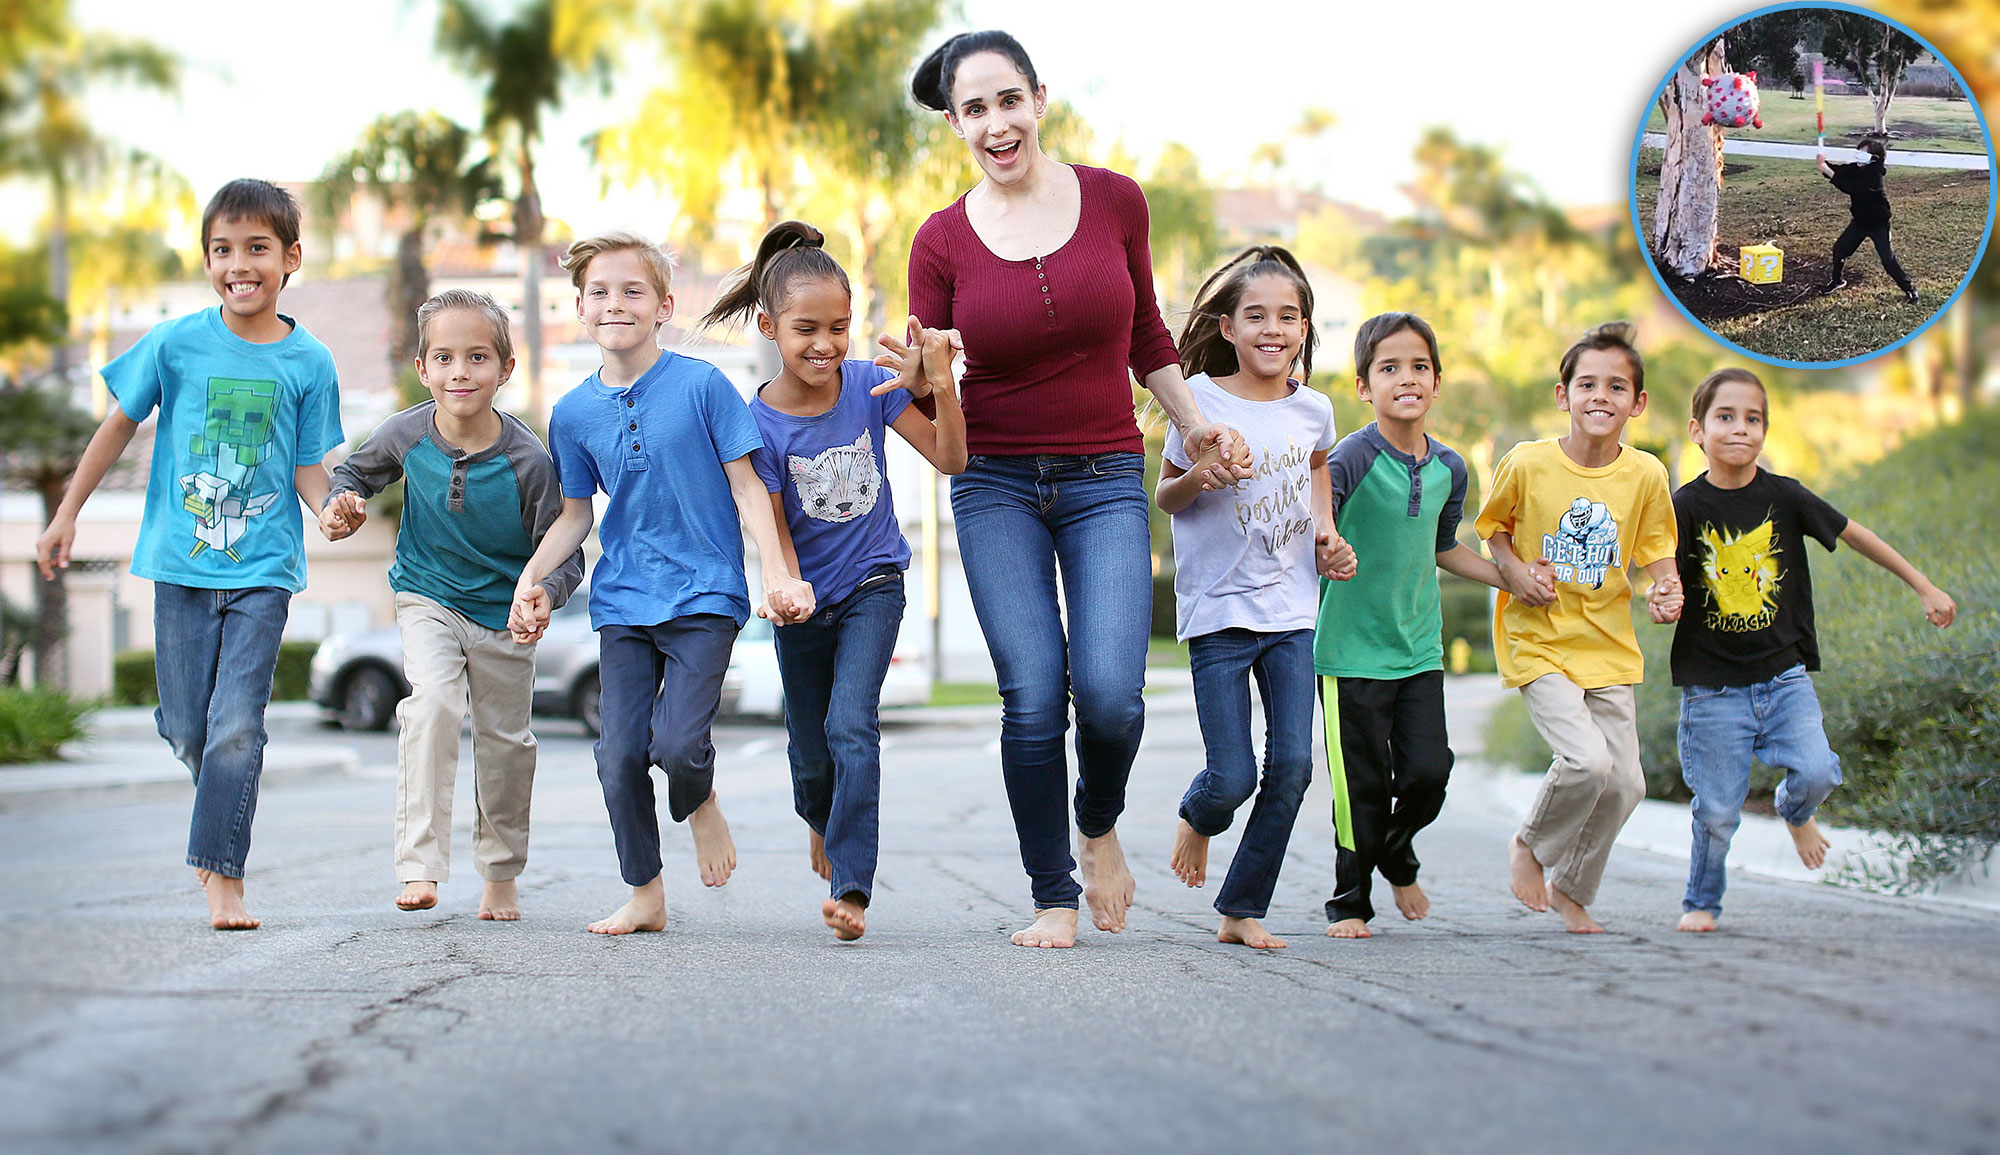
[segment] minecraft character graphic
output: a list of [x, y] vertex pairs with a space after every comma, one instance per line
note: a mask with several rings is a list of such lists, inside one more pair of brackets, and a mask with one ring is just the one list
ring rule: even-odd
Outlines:
[[214, 467], [180, 477], [184, 493], [183, 507], [196, 518], [195, 543], [188, 553], [193, 558], [214, 547], [235, 562], [241, 560], [234, 548], [246, 530], [249, 519], [268, 511], [290, 487], [280, 487], [261, 494], [252, 493], [258, 467], [270, 456], [277, 405], [277, 382], [215, 377], [207, 381], [206, 418], [201, 432], [190, 438], [190, 452], [199, 457], [214, 457]]
[[1725, 536], [1712, 527], [1705, 527], [1701, 537], [1703, 548], [1703, 578], [1714, 605], [1708, 619], [1708, 628], [1743, 633], [1769, 626], [1775, 618], [1782, 575], [1772, 522], [1768, 520], [1756, 528], [1743, 533]]
[[1579, 496], [1559, 520], [1557, 532], [1543, 537], [1543, 554], [1554, 566], [1556, 580], [1590, 584], [1594, 588], [1601, 588], [1608, 569], [1622, 567], [1616, 523], [1603, 503]]

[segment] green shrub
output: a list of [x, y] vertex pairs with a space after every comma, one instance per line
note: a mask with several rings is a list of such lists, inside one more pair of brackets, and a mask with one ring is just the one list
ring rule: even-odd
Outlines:
[[1175, 639], [1177, 624], [1177, 604], [1174, 586], [1174, 573], [1170, 569], [1152, 577], [1152, 601], [1150, 633], [1153, 638]]
[[[1848, 548], [1812, 556], [1817, 631], [1825, 670], [1815, 677], [1831, 744], [1842, 760], [1844, 782], [1824, 808], [1832, 821], [1889, 831], [1902, 844], [1897, 866], [1851, 870], [1859, 880], [1902, 890], [1916, 889], [1981, 859], [2000, 841], [2000, 565], [1993, 548], [2000, 526], [2000, 411], [1986, 409], [1953, 426], [1937, 429], [1825, 487], [1824, 496], [1855, 521], [1876, 531], [1959, 603], [1957, 623], [1941, 632], [1924, 621], [1917, 598], [1902, 582]], [[1678, 700], [1666, 662], [1672, 631], [1650, 625], [1639, 611], [1637, 627], [1649, 677], [1638, 691], [1639, 732], [1650, 797], [1686, 799], [1675, 746]], [[1494, 710], [1487, 734], [1488, 761], [1529, 771], [1544, 767], [1550, 757], [1516, 698]], [[1779, 775], [1761, 764], [1753, 769], [1751, 797], [1769, 797]]]
[[12, 689], [0, 689], [0, 764], [43, 761], [56, 758], [62, 744], [82, 737], [85, 729], [82, 719], [89, 705], [56, 691]]
[[[159, 701], [155, 679], [155, 653], [151, 650], [122, 651], [114, 658], [112, 700], [115, 704], [131, 706], [154, 705]], [[302, 700], [309, 696], [311, 663], [319, 644], [312, 641], [285, 641], [280, 644], [271, 698], [275, 701]]]
[[122, 706], [139, 706], [157, 704], [155, 653], [151, 650], [125, 650], [114, 655], [111, 703]]

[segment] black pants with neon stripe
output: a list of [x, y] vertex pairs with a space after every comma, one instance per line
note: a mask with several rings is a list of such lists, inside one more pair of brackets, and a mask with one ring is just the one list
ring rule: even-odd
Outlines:
[[1429, 671], [1398, 680], [1322, 676], [1319, 681], [1334, 797], [1333, 810], [1337, 837], [1336, 894], [1324, 905], [1329, 921], [1373, 918], [1370, 890], [1377, 870], [1395, 887], [1414, 884], [1420, 865], [1413, 848], [1414, 835], [1439, 816], [1454, 756], [1448, 745], [1441, 671]]

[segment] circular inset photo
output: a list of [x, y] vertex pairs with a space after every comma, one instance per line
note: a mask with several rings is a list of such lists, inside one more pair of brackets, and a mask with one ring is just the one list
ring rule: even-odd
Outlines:
[[1849, 364], [1897, 347], [1930, 325], [1961, 292], [1986, 249], [1994, 218], [1994, 152], [1984, 116], [1960, 72], [1910, 27], [1846, 4], [1786, 4], [1758, 10], [1712, 32], [1680, 57], [1659, 85], [1633, 145], [1632, 220], [1657, 280], [1682, 313], [1726, 344], [1766, 362], [1816, 368]]

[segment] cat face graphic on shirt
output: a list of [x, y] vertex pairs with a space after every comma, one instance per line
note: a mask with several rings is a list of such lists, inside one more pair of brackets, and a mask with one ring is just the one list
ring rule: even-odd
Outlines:
[[835, 523], [851, 521], [868, 513], [876, 504], [883, 480], [874, 455], [871, 434], [865, 430], [853, 443], [828, 448], [811, 458], [787, 455], [789, 473], [796, 488], [800, 505], [806, 515], [817, 520]]

